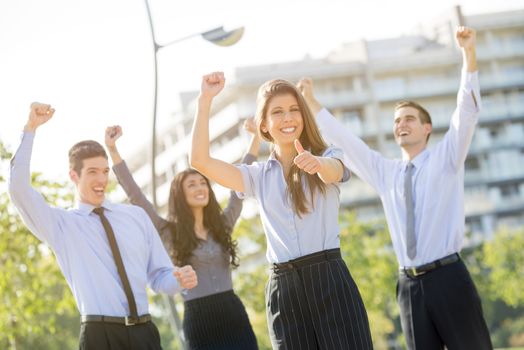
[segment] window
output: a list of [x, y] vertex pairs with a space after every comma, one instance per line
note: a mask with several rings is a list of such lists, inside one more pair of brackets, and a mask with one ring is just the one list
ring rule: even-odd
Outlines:
[[519, 192], [519, 185], [515, 183], [511, 184], [508, 184], [500, 186], [500, 191], [501, 197], [506, 198], [517, 196], [518, 196]]
[[466, 159], [465, 166], [466, 171], [471, 170], [479, 170], [480, 168], [480, 163], [478, 158], [476, 157], [469, 157]]

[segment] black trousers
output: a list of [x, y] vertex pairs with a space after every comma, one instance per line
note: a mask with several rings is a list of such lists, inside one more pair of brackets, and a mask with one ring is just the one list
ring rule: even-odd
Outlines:
[[190, 350], [258, 350], [256, 338], [244, 306], [236, 294], [231, 290], [187, 301], [184, 304], [185, 308], [184, 315], [183, 327]]
[[[340, 256], [340, 250], [336, 249], [339, 256], [318, 262], [314, 257], [317, 253], [305, 256], [298, 259], [307, 263], [299, 263], [297, 267], [273, 271], [268, 282], [266, 289], [267, 316], [269, 331], [273, 349], [297, 350], [338, 349], [373, 349], [367, 314], [358, 289], [352, 278], [346, 265]], [[312, 263], [306, 262], [313, 255]]]
[[401, 272], [397, 287], [397, 300], [399, 304], [401, 313], [401, 323], [409, 350], [441, 350], [445, 347], [449, 350], [476, 350], [493, 349], [486, 323], [483, 317], [480, 298], [464, 262], [460, 260], [454, 263], [440, 267], [417, 277], [410, 277]]
[[81, 324], [79, 347], [80, 350], [162, 350], [160, 336], [157, 328], [152, 321], [143, 324], [128, 326], [122, 324], [99, 322], [87, 322]]

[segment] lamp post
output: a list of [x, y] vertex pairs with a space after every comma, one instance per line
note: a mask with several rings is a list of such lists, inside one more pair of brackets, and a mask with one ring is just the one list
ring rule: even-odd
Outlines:
[[159, 44], [156, 40], [156, 38], [151, 13], [148, 0], [144, 0], [146, 6], [149, 22], [151, 35], [154, 48], [154, 94], [153, 109], [152, 132], [151, 155], [151, 172], [152, 194], [152, 200], [155, 207], [157, 207], [156, 190], [156, 166], [155, 162], [156, 156], [156, 131], [158, 88], [158, 52], [163, 48], [200, 35], [205, 40], [222, 47], [231, 46], [237, 43], [241, 38], [244, 31], [244, 27], [240, 27], [230, 31], [225, 31], [221, 26], [208, 31], [192, 34], [169, 42], [164, 44]]
[[[152, 198], [153, 206], [158, 210], [156, 191], [157, 187], [156, 174], [156, 155], [157, 151], [156, 144], [156, 132], [158, 89], [158, 52], [163, 48], [200, 35], [204, 39], [218, 46], [231, 46], [238, 42], [241, 38], [245, 29], [242, 27], [229, 31], [225, 31], [221, 26], [208, 31], [192, 34], [169, 42], [161, 45], [157, 42], [148, 0], [144, 0], [147, 12], [151, 36], [154, 47], [154, 92], [153, 109], [152, 130], [151, 153], [151, 176]], [[164, 302], [167, 306], [170, 314], [170, 322], [172, 330], [177, 334], [182, 349], [186, 350], [187, 348], [185, 337], [181, 326], [181, 322], [175, 305], [174, 298], [170, 298], [164, 294]]]

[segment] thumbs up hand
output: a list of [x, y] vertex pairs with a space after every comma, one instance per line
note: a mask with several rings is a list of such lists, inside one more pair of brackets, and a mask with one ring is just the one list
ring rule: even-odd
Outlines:
[[294, 159], [294, 163], [296, 164], [298, 168], [310, 174], [315, 174], [322, 170], [322, 164], [319, 158], [313, 155], [308, 151], [305, 150], [298, 139], [294, 140], [294, 144], [298, 154]]

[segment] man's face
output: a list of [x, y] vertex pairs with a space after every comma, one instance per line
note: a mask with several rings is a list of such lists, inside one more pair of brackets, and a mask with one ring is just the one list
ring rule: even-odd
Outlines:
[[431, 124], [427, 123], [423, 124], [420, 118], [419, 111], [413, 107], [408, 106], [397, 109], [394, 116], [394, 124], [393, 131], [396, 142], [403, 148], [410, 147], [417, 145], [425, 145], [428, 137], [432, 130]]
[[105, 198], [105, 192], [108, 182], [108, 178], [110, 169], [106, 158], [100, 156], [98, 157], [89, 158], [83, 160], [83, 164], [80, 175], [74, 170], [70, 170], [70, 178], [75, 184], [80, 197], [81, 202], [92, 205], [96, 207], [100, 206], [103, 202]]

